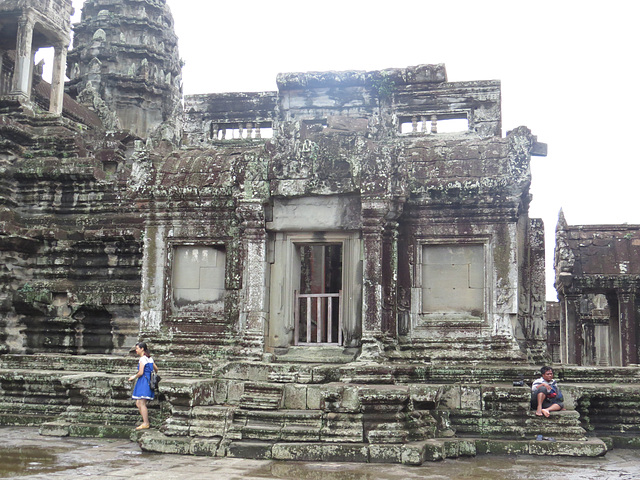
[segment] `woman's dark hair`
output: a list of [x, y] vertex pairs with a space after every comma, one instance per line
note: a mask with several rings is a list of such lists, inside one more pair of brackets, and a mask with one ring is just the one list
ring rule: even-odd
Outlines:
[[553, 368], [548, 366], [543, 366], [540, 370], [540, 371], [543, 376], [546, 372], [550, 371], [553, 371]]
[[150, 357], [150, 355], [147, 344], [144, 342], [139, 342], [135, 345], [143, 349], [144, 353], [145, 356]]

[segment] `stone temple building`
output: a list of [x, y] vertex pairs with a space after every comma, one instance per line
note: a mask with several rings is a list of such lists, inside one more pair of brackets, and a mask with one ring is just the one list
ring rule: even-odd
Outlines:
[[558, 325], [558, 337], [562, 362], [583, 365], [623, 366], [638, 364], [638, 322], [640, 315], [638, 296], [640, 292], [640, 225], [568, 225], [561, 211], [556, 231], [555, 271], [561, 313]]
[[[164, 0], [87, 0], [67, 58], [65, 95], [42, 80], [31, 61], [20, 49], [33, 30], [32, 42], [62, 42], [69, 37], [70, 1], [23, 0], [0, 12], [4, 86], [0, 106], [0, 425], [38, 424], [43, 435], [130, 436], [137, 417], [126, 378], [136, 362], [128, 353], [136, 340], [148, 341], [163, 374], [158, 400], [151, 403], [153, 430], [133, 435], [146, 451], [277, 459], [400, 462], [407, 464], [489, 452], [599, 456], [615, 445], [633, 445], [640, 423], [632, 412], [640, 405], [636, 370], [575, 367], [575, 353], [555, 369], [565, 385], [568, 409], [544, 420], [530, 411], [528, 385], [540, 363], [548, 362], [542, 221], [528, 217], [531, 155], [545, 156], [547, 148], [524, 126], [502, 134], [499, 81], [448, 82], [444, 64], [370, 71], [288, 73], [277, 76], [277, 91], [182, 96], [181, 63], [171, 14]], [[53, 5], [67, 13], [53, 28], [39, 21]], [[535, 441], [537, 433], [556, 437], [554, 444]]]

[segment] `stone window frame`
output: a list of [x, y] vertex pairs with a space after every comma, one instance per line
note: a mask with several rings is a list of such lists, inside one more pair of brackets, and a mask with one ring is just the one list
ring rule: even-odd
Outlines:
[[[167, 246], [165, 268], [165, 292], [163, 304], [164, 313], [163, 317], [167, 319], [173, 319], [178, 317], [199, 318], [209, 318], [213, 315], [223, 315], [225, 311], [213, 314], [210, 312], [173, 312], [172, 306], [173, 284], [172, 286], [174, 256], [176, 247], [188, 246], [201, 247], [223, 247], [225, 251], [225, 278], [224, 282], [225, 294], [225, 298], [231, 289], [229, 274], [232, 268], [230, 249], [230, 242], [227, 240], [213, 239], [200, 239], [196, 240], [190, 239], [172, 239], [167, 242]], [[226, 303], [224, 309], [226, 312]]]
[[[416, 238], [415, 251], [414, 250], [415, 260], [413, 267], [413, 280], [411, 300], [411, 331], [414, 332], [435, 327], [488, 327], [493, 313], [491, 300], [494, 296], [494, 280], [492, 250], [492, 237], [488, 235], [470, 236], [424, 237]], [[484, 254], [484, 280], [485, 284], [484, 295], [484, 305], [482, 317], [449, 318], [422, 312], [423, 299], [422, 276], [422, 263], [423, 247], [431, 245], [482, 245]]]

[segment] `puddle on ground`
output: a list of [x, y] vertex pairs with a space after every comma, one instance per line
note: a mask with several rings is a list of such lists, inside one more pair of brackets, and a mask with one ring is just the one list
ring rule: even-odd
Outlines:
[[603, 458], [512, 456], [482, 456], [472, 458], [450, 459], [438, 462], [428, 463], [421, 466], [412, 466], [392, 464], [357, 464], [349, 463], [343, 464], [312, 462], [273, 462], [251, 470], [249, 477], [270, 479], [323, 480], [442, 480], [494, 480], [498, 478], [505, 480], [529, 480], [539, 475], [531, 473], [539, 471], [541, 464], [555, 472], [554, 477], [566, 480], [609, 480], [613, 478], [628, 480], [640, 478], [637, 465], [622, 467], [614, 461], [612, 465]]
[[59, 464], [57, 456], [58, 451], [55, 449], [31, 446], [18, 448], [6, 447], [0, 447], [0, 478], [49, 473], [65, 470], [69, 466], [63, 466]]

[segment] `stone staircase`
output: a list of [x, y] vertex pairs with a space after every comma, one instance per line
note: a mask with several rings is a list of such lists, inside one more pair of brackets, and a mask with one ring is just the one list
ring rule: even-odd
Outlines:
[[[129, 437], [138, 439], [144, 450], [153, 452], [276, 459], [399, 462], [418, 465], [424, 461], [483, 453], [512, 453], [596, 456], [607, 452], [604, 442], [588, 435], [614, 432], [625, 427], [630, 438], [640, 431], [640, 420], [633, 409], [640, 406], [640, 395], [633, 396], [635, 383], [593, 389], [593, 385], [562, 385], [566, 397], [570, 397], [570, 410], [552, 413], [550, 418], [537, 417], [529, 408], [529, 389], [488, 379], [512, 378], [516, 369], [491, 366], [422, 367], [418, 365], [352, 363], [337, 365], [236, 362], [223, 364], [193, 363], [193, 358], [168, 357], [160, 359], [163, 377], [158, 401], [149, 403], [153, 430], [141, 433], [133, 430], [140, 417], [130, 398], [131, 384], [125, 380], [131, 371], [134, 357], [47, 355], [0, 355], [0, 422], [5, 425], [40, 425], [43, 435]], [[536, 441], [536, 436], [553, 437], [555, 441]], [[449, 382], [433, 380], [444, 377], [449, 372]], [[604, 394], [611, 400], [602, 402]]]
[[[532, 439], [540, 435], [558, 440], [575, 441], [585, 441], [587, 432], [581, 425], [579, 412], [572, 410], [553, 412], [550, 418], [538, 417], [530, 408], [530, 391], [528, 387], [512, 387], [504, 385], [477, 387], [479, 394], [472, 395], [467, 388], [466, 398], [463, 398], [461, 408], [452, 410], [450, 416], [452, 425], [458, 436], [487, 437], [499, 439]], [[480, 400], [480, 405], [474, 403]]]
[[37, 372], [11, 369], [13, 370], [0, 370], [0, 425], [39, 425], [44, 422], [53, 420], [65, 411], [69, 405], [69, 399], [60, 379], [62, 374], [58, 372]]
[[478, 359], [482, 359], [482, 365], [494, 365], [502, 367], [527, 364], [526, 356], [512, 340], [505, 337], [496, 336], [489, 338], [473, 336], [453, 339], [443, 338], [428, 339], [416, 338], [402, 340], [396, 347], [385, 352], [391, 361], [404, 363], [416, 361], [442, 365], [454, 366], [458, 365], [467, 366], [478, 363]]

